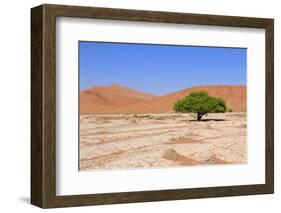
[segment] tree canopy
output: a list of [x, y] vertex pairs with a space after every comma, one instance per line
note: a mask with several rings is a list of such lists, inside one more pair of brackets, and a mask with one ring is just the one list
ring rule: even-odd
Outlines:
[[174, 111], [176, 112], [189, 113], [187, 112], [197, 113], [197, 119], [199, 122], [204, 114], [208, 113], [215, 113], [226, 112], [227, 108], [223, 99], [210, 96], [209, 96], [207, 92], [192, 92], [191, 94], [182, 99], [175, 102], [174, 107]]

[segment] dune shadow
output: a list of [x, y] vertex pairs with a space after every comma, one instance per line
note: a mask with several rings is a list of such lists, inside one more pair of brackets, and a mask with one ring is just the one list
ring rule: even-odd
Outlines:
[[193, 120], [188, 120], [194, 122], [194, 121], [198, 122], [202, 122], [213, 121], [226, 121], [226, 119], [202, 119], [199, 121], [195, 120], [197, 119], [191, 119]]

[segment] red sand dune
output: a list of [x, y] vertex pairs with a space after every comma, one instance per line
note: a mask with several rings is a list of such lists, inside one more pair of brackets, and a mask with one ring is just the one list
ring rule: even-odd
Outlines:
[[90, 114], [113, 113], [155, 113], [172, 112], [174, 103], [178, 100], [183, 98], [192, 92], [197, 91], [203, 91], [208, 92], [209, 95], [222, 98], [226, 101], [227, 107], [232, 109], [235, 112], [246, 112], [246, 86], [199, 86], [185, 89], [160, 97], [138, 91], [115, 84], [112, 85], [107, 87], [105, 86], [96, 86], [80, 92], [80, 114]]
[[144, 101], [151, 100], [157, 96], [141, 92], [125, 87], [121, 86], [117, 84], [113, 84], [107, 87], [105, 86], [95, 86], [88, 89], [80, 92], [80, 113], [83, 114], [106, 113], [113, 113], [124, 112], [122, 109], [125, 107]]

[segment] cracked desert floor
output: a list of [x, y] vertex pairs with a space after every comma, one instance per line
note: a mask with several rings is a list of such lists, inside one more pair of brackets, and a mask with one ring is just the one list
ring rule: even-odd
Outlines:
[[149, 168], [178, 167], [181, 166], [227, 164], [239, 164], [247, 162], [247, 135], [246, 113], [233, 113], [211, 114], [205, 115], [200, 122], [194, 120], [194, 114], [162, 113], [164, 114], [115, 114], [93, 115], [80, 115], [80, 170], [84, 171], [89, 170], [99, 170]]

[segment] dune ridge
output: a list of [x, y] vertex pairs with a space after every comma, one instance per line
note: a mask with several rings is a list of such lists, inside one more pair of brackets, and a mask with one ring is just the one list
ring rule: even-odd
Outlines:
[[246, 86], [243, 85], [239, 86], [219, 85], [203, 86], [198, 86], [184, 89], [162, 96], [157, 96], [139, 91], [117, 84], [113, 84], [109, 86], [94, 86], [80, 92], [80, 114], [93, 114], [116, 113], [163, 113], [172, 112], [174, 103], [178, 100], [183, 98], [192, 92], [201, 91], [206, 91], [209, 95], [222, 98], [226, 101], [227, 107], [232, 109], [233, 112], [246, 112]]

